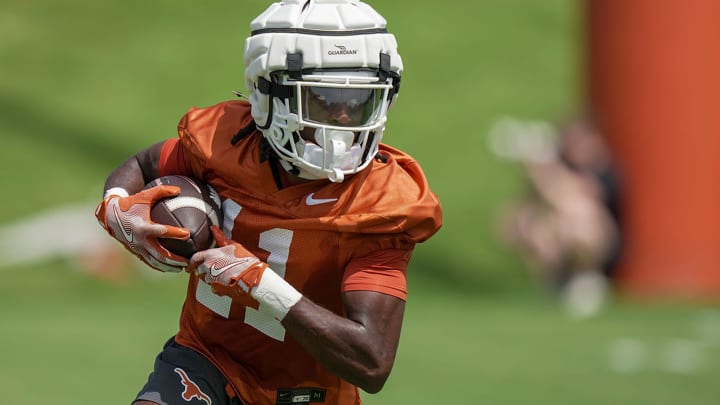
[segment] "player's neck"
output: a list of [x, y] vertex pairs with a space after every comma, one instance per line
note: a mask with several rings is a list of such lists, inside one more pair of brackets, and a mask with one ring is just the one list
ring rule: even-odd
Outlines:
[[281, 178], [284, 186], [287, 187], [295, 185], [302, 184], [309, 182], [314, 180], [305, 179], [284, 170], [282, 170]]
[[325, 181], [323, 180], [315, 180], [302, 178], [289, 172], [283, 168], [282, 164], [278, 162], [277, 166], [280, 179], [283, 188], [314, 181]]

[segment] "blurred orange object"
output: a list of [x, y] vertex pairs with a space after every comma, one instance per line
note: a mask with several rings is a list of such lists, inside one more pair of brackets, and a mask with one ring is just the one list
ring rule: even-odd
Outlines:
[[606, 135], [623, 174], [623, 202], [627, 247], [619, 270], [621, 291], [638, 296], [694, 298], [720, 298], [720, 22], [720, 2], [716, 0], [586, 0], [586, 63], [587, 103], [601, 131]]

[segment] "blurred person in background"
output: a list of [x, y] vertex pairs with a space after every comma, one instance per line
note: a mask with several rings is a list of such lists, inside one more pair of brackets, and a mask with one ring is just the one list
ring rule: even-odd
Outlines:
[[587, 118], [575, 118], [556, 128], [546, 123], [523, 124], [505, 120], [491, 134], [492, 148], [500, 155], [522, 163], [529, 188], [528, 196], [516, 202], [504, 213], [503, 234], [509, 242], [520, 250], [530, 263], [532, 269], [544, 284], [560, 291], [570, 311], [576, 315], [589, 315], [599, 310], [610, 290], [621, 249], [621, 222], [619, 202], [619, 178], [608, 147], [595, 126]]
[[[387, 32], [385, 19], [367, 4], [351, 0], [308, 1], [289, 0], [271, 5], [250, 24], [252, 32], [245, 45], [245, 77], [250, 100], [227, 101], [207, 108], [193, 108], [179, 121], [179, 137], [155, 144], [131, 157], [108, 176], [96, 216], [106, 231], [151, 267], [164, 272], [189, 272], [188, 292], [181, 312], [179, 332], [166, 343], [145, 386], [138, 393], [135, 404], [183, 404], [193, 400], [210, 404], [359, 404], [359, 388], [371, 393], [381, 391], [395, 360], [407, 295], [406, 268], [416, 244], [428, 239], [441, 227], [441, 208], [418, 163], [405, 153], [381, 143], [388, 108], [398, 93], [402, 65], [394, 36]], [[157, 237], [187, 238], [188, 230], [152, 223], [149, 218], [150, 207], [157, 199], [177, 194], [177, 188], [164, 186], [142, 189], [154, 178], [174, 174], [200, 178], [215, 188], [223, 201], [223, 230], [212, 228], [218, 247], [196, 253], [189, 261], [162, 248]]]

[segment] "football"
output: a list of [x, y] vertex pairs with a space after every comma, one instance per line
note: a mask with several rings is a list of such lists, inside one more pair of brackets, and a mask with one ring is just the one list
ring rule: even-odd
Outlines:
[[221, 202], [218, 193], [208, 184], [201, 180], [185, 176], [175, 175], [170, 175], [155, 179], [146, 185], [145, 189], [160, 185], [168, 185], [180, 187], [180, 195], [164, 198], [156, 202], [151, 209], [151, 218], [153, 222], [189, 229], [190, 237], [186, 240], [180, 240], [165, 238], [159, 238], [159, 243], [168, 250], [189, 259], [195, 252], [213, 247], [214, 241], [210, 228], [212, 224], [222, 228]]

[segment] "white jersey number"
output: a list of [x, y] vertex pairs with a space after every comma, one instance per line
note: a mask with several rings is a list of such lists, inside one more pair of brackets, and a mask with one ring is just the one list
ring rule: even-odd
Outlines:
[[[284, 278], [286, 270], [286, 265], [294, 232], [286, 229], [274, 228], [260, 234], [258, 247], [270, 253], [267, 262], [271, 269]], [[260, 304], [257, 310], [250, 307], [245, 307], [244, 322], [270, 337], [279, 341], [284, 341], [285, 330], [281, 323], [264, 311], [264, 305]], [[198, 281], [196, 292], [196, 299], [212, 311], [225, 318], [229, 318], [232, 301], [230, 297], [217, 295], [212, 290], [210, 286], [201, 280]], [[228, 236], [232, 234], [232, 229], [235, 219], [242, 209], [239, 205], [231, 200], [225, 200], [223, 204], [224, 220], [224, 233]]]

